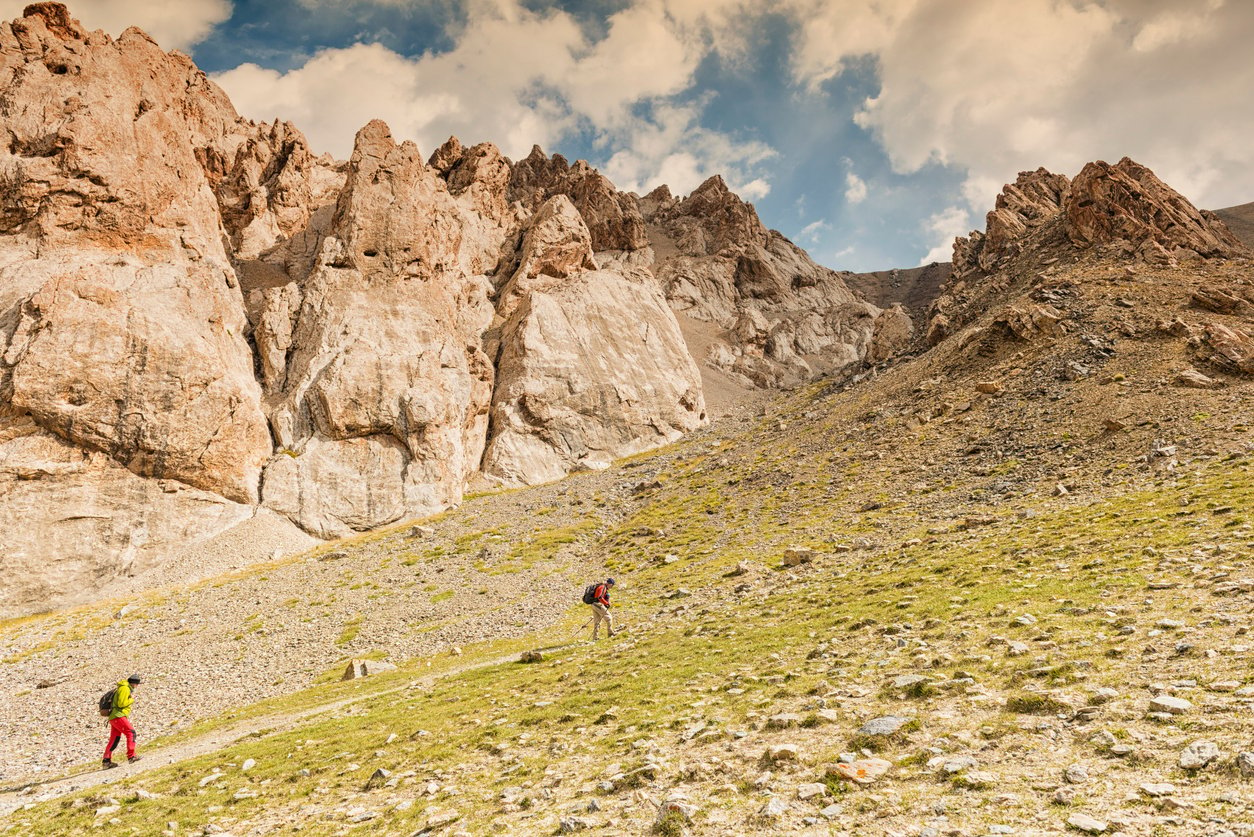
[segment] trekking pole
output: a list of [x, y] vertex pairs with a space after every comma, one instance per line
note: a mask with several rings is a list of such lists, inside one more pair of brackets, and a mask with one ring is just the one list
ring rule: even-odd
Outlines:
[[591, 623], [593, 619], [589, 618], [585, 623], [570, 634], [568, 638], [572, 637], [586, 629]]

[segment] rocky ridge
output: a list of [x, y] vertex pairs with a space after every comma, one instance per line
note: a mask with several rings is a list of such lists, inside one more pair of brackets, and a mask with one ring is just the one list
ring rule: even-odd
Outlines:
[[[1042, 270], [1075, 261], [1091, 250], [1139, 264], [1173, 266], [1184, 260], [1202, 261], [1253, 257], [1254, 252], [1239, 240], [1214, 213], [1200, 210], [1143, 166], [1125, 157], [1114, 165], [1099, 161], [1086, 165], [1074, 180], [1042, 169], [1021, 173], [1016, 181], [1004, 188], [986, 219], [986, 229], [955, 240], [951, 276], [929, 310], [927, 341], [934, 344], [954, 333], [1008, 295], [1039, 283]], [[1052, 330], [1056, 317], [1047, 304], [1009, 312], [1008, 327], [1018, 337]]]
[[[903, 346], [912, 324], [899, 308], [887, 312], [857, 299], [838, 277], [771, 230], [716, 177], [682, 201], [660, 192], [645, 199], [619, 191], [594, 168], [538, 150], [515, 164], [489, 143], [465, 147], [454, 137], [426, 158], [375, 121], [361, 129], [348, 162], [313, 154], [295, 125], [243, 120], [220, 89], [180, 53], [167, 53], [134, 27], [117, 38], [87, 31], [59, 3], [37, 3], [0, 29], [1, 118], [10, 138], [0, 165], [0, 545], [21, 579], [0, 593], [0, 611], [88, 598], [102, 583], [152, 572], [171, 555], [259, 518], [296, 546], [306, 535], [337, 537], [452, 506], [479, 476], [512, 486], [541, 482], [672, 441], [707, 421], [701, 370], [716, 366], [745, 387], [791, 386], [823, 373], [850, 372]], [[695, 358], [675, 311], [687, 312], [716, 335], [708, 355]]]

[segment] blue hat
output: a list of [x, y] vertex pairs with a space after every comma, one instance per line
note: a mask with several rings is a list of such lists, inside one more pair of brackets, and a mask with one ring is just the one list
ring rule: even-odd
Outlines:
[[613, 586], [615, 584], [615, 580], [612, 578], [608, 578], [606, 583], [609, 585]]

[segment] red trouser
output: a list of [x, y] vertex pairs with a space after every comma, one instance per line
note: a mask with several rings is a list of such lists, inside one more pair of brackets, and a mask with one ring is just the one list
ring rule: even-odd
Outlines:
[[112, 753], [120, 738], [125, 736], [127, 747], [127, 758], [134, 758], [136, 752], [135, 737], [135, 731], [128, 717], [123, 716], [109, 720], [109, 725], [111, 732], [104, 755], [105, 762], [111, 760]]

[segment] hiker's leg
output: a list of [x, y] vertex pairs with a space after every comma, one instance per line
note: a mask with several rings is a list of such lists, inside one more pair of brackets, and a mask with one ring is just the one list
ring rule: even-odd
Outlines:
[[121, 734], [116, 724], [116, 719], [109, 721], [110, 732], [110, 736], [104, 753], [103, 760], [107, 761], [111, 760], [112, 753], [120, 738]]
[[605, 614], [607, 636], [612, 637], [614, 633], [612, 614], [607, 607]]
[[125, 735], [127, 747], [127, 755], [128, 759], [133, 759], [136, 754], [135, 732], [133, 726], [127, 717], [117, 719], [122, 722], [122, 734]]
[[594, 622], [593, 639], [597, 639], [601, 622], [608, 617], [607, 612], [603, 605], [595, 602], [592, 606], [594, 617]]

